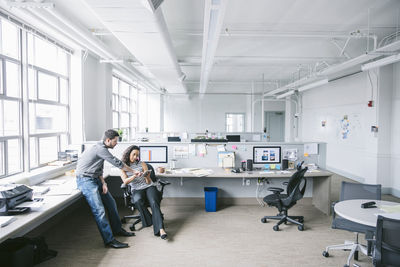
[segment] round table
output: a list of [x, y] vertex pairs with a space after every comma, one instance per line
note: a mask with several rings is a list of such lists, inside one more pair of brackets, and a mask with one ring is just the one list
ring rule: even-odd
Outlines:
[[[392, 206], [396, 205], [400, 205], [400, 203], [387, 201], [377, 200], [358, 199], [349, 200], [341, 201], [335, 204], [334, 209], [337, 214], [342, 217], [348, 220], [358, 223], [374, 227], [376, 227], [377, 219], [377, 214], [385, 214], [386, 212], [380, 209], [380, 206], [385, 205]], [[375, 200], [377, 208], [361, 208], [362, 203], [370, 202]]]

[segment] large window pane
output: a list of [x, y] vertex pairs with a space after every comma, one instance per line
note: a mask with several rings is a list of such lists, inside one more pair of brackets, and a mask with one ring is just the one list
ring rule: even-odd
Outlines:
[[19, 117], [19, 102], [17, 101], [11, 101], [5, 100], [3, 101], [4, 109], [4, 115], [8, 114], [2, 118], [4, 118], [4, 135], [7, 136], [15, 135], [19, 135], [19, 128], [20, 122]]
[[35, 62], [34, 64], [40, 67], [47, 69], [57, 70], [57, 47], [54, 45], [35, 36], [34, 38], [35, 48]]
[[37, 138], [33, 137], [32, 136], [29, 140], [30, 152], [30, 167], [33, 168], [37, 167], [38, 166], [37, 153], [37, 144], [36, 142]]
[[57, 137], [47, 137], [45, 138], [41, 138], [40, 137], [39, 142], [40, 164], [44, 164], [58, 159], [58, 150]]
[[226, 128], [227, 132], [244, 132], [244, 114], [226, 114]]
[[3, 175], [5, 175], [4, 162], [4, 142], [0, 142], [0, 176]]
[[28, 71], [28, 79], [29, 99], [37, 99], [36, 91], [35, 78], [35, 71], [31, 68], [29, 68]]
[[112, 77], [112, 91], [114, 94], [118, 94], [118, 79], [114, 77]]
[[0, 136], [4, 136], [4, 131], [2, 130], [4, 130], [3, 126], [4, 118], [3, 106], [3, 102], [4, 101], [0, 100]]
[[8, 150], [7, 148], [8, 156], [8, 173], [10, 174], [14, 173], [22, 171], [21, 170], [22, 163], [21, 161], [22, 157], [20, 155], [20, 143], [19, 139], [10, 139], [12, 140], [8, 140]]
[[1, 81], [3, 81], [3, 77], [1, 76], [3, 76], [2, 72], [3, 74], [2, 67], [2, 60], [0, 60], [0, 95], [3, 94], [4, 94], [3, 86], [3, 82]]
[[127, 113], [121, 113], [121, 119], [120, 126], [121, 128], [125, 128], [129, 127], [129, 114]]
[[121, 97], [121, 110], [122, 112], [126, 112], [130, 111], [128, 109], [128, 99], [124, 97]]
[[8, 61], [6, 61], [6, 91], [8, 96], [15, 97], [19, 97], [20, 95], [20, 74], [19, 65]]
[[118, 127], [119, 129], [119, 125], [118, 112], [113, 112], [113, 128], [117, 129]]
[[60, 102], [64, 104], [68, 104], [68, 84], [67, 80], [60, 78]]
[[2, 53], [8, 56], [18, 59], [19, 57], [19, 29], [14, 25], [5, 20], [1, 20], [2, 28], [1, 26], [2, 38]]
[[57, 72], [60, 74], [67, 76], [68, 74], [68, 57], [67, 53], [59, 49], [58, 50], [58, 55], [57, 68], [58, 66]]
[[65, 134], [61, 135], [60, 136], [60, 151], [65, 151], [67, 149], [68, 143], [68, 136]]
[[38, 75], [38, 98], [40, 99], [54, 101], [58, 101], [57, 95], [58, 81], [56, 77], [39, 72]]
[[129, 84], [126, 83], [122, 81], [120, 81], [120, 95], [123, 96], [129, 97]]
[[30, 103], [30, 134], [38, 133], [61, 132], [67, 130], [67, 110], [65, 107], [61, 106], [42, 104]]
[[32, 65], [34, 65], [35, 59], [34, 60], [35, 56], [34, 50], [35, 52], [34, 45], [34, 36], [32, 34], [28, 33], [28, 42], [27, 46], [28, 54], [28, 63]]

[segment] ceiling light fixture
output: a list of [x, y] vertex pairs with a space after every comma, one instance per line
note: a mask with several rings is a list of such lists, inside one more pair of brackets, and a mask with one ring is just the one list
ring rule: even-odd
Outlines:
[[305, 85], [298, 88], [298, 91], [301, 92], [317, 87], [327, 84], [329, 81], [328, 79], [324, 79], [322, 80], [316, 81], [316, 82]]
[[390, 56], [365, 64], [361, 66], [362, 71], [365, 71], [376, 68], [391, 64], [400, 61], [400, 54], [395, 55], [391, 56]]

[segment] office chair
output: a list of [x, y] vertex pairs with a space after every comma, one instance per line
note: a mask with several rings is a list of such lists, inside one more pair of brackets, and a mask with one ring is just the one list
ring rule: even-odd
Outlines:
[[[164, 188], [165, 186], [170, 184], [170, 182], [159, 179], [156, 177], [153, 166], [147, 163], [146, 163], [149, 170], [151, 170], [150, 177], [153, 182], [157, 184], [157, 188], [159, 191], [161, 195], [161, 199], [162, 199]], [[129, 184], [126, 185], [122, 182], [121, 189], [123, 189], [124, 201], [126, 207], [130, 208], [134, 213], [135, 207], [131, 200], [132, 192], [132, 191]], [[141, 222], [140, 214], [136, 214], [138, 215], [127, 215], [122, 218], [121, 221], [124, 225], [126, 223], [128, 219], [135, 219], [135, 220], [130, 227], [129, 227], [131, 231], [135, 231], [135, 225]], [[146, 206], [148, 207], [150, 206], [148, 202], [146, 200]]]
[[374, 253], [373, 260], [374, 266], [380, 267], [387, 266], [399, 266], [400, 262], [400, 220], [393, 219], [385, 217], [379, 215], [377, 220], [377, 224], [375, 236], [376, 236]]
[[271, 206], [275, 206], [279, 210], [279, 214], [276, 216], [264, 216], [261, 220], [262, 223], [266, 223], [267, 219], [280, 220], [273, 228], [274, 231], [279, 231], [279, 224], [290, 222], [294, 224], [298, 225], [298, 230], [303, 232], [304, 228], [304, 216], [289, 216], [288, 211], [291, 207], [295, 205], [297, 201], [303, 198], [305, 192], [306, 184], [306, 180], [304, 176], [308, 168], [301, 169], [301, 163], [297, 168], [297, 170], [292, 176], [289, 181], [284, 183], [284, 185], [287, 185], [286, 192], [288, 194], [280, 194], [285, 190], [281, 188], [273, 187], [267, 188], [274, 193], [264, 197], [264, 202]]
[[[372, 242], [368, 240], [367, 249], [358, 241], [359, 237], [359, 233], [364, 233], [367, 239], [372, 239], [375, 231], [375, 227], [368, 226], [350, 221], [339, 216], [333, 211], [332, 229], [338, 229], [345, 230], [356, 233], [356, 239], [354, 242], [350, 241], [347, 241], [343, 244], [327, 246], [325, 250], [322, 254], [325, 257], [329, 257], [329, 250], [335, 250], [340, 249], [347, 250], [351, 250], [351, 252], [344, 267], [348, 267], [350, 265], [350, 261], [354, 254], [354, 259], [358, 261], [358, 251], [362, 251], [364, 254], [371, 255]], [[351, 183], [343, 181], [341, 187], [340, 201], [346, 200], [357, 199], [362, 199], [381, 200], [381, 185], [373, 185], [367, 184]], [[332, 206], [334, 207], [335, 202]]]

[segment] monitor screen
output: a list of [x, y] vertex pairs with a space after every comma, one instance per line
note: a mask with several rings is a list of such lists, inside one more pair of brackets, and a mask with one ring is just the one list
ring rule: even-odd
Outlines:
[[254, 148], [253, 146], [253, 163], [256, 164], [279, 164], [281, 161], [281, 147], [263, 146], [258, 146], [260, 147], [255, 146]]
[[149, 163], [168, 163], [168, 150], [167, 146], [140, 146], [140, 160]]

